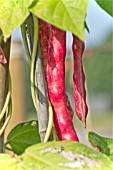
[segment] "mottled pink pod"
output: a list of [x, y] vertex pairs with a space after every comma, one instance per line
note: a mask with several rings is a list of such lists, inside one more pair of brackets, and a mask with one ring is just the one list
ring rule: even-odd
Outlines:
[[68, 109], [69, 113], [71, 117], [72, 120], [73, 118], [74, 112], [70, 103], [68, 95], [66, 93], [66, 105]]
[[74, 94], [75, 106], [75, 110], [78, 117], [83, 123], [84, 127], [86, 127], [86, 117], [88, 112], [88, 108], [86, 102], [86, 97], [85, 82], [85, 78], [82, 62], [82, 58], [85, 46], [84, 47], [84, 42], [79, 39], [79, 38], [74, 35], [73, 36], [73, 45], [72, 45], [74, 61], [74, 72], [73, 76], [74, 86]]
[[0, 63], [3, 64], [7, 64], [7, 61], [3, 51], [0, 45]]
[[46, 74], [47, 68], [48, 54], [49, 40], [50, 31], [49, 26], [50, 26], [47, 22], [40, 19], [39, 20], [39, 38], [40, 42], [39, 40], [40, 44], [41, 54], [42, 58], [43, 66], [45, 74]]
[[50, 26], [50, 31], [48, 55], [47, 74], [48, 93], [51, 104], [53, 109], [54, 117], [54, 123], [57, 134], [60, 140], [71, 140], [78, 141], [78, 138], [73, 125], [66, 103], [65, 83], [65, 64], [66, 46], [66, 32], [59, 29], [51, 25]]

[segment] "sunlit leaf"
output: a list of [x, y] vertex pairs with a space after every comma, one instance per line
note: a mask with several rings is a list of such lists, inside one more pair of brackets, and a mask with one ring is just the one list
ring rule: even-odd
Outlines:
[[29, 13], [28, 7], [31, 5], [34, 0], [0, 0], [0, 28], [2, 29], [3, 33], [6, 38], [9, 37], [16, 27], [17, 27], [22, 24], [24, 20], [28, 17]]
[[32, 12], [40, 18], [41, 18], [54, 25], [64, 30], [66, 30], [70, 31], [76, 35], [83, 40], [84, 40], [84, 23], [86, 15], [86, 12], [88, 4], [88, 0], [39, 0], [39, 2], [33, 6], [30, 7], [30, 11]]
[[113, 162], [107, 156], [103, 154], [93, 150], [84, 145], [77, 142], [71, 141], [60, 141], [58, 142], [52, 142], [36, 144], [26, 149], [26, 150], [22, 155], [14, 157], [2, 156], [2, 154], [0, 154], [0, 169], [3, 170], [44, 170], [81, 170], [108, 170], [113, 169]]

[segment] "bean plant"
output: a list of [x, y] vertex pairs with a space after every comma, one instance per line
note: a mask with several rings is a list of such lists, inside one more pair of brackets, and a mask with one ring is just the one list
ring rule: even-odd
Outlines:
[[[109, 138], [103, 137], [93, 132], [88, 132], [88, 137], [89, 141], [93, 147], [93, 149], [88, 147], [80, 141], [78, 132], [74, 129], [76, 129], [73, 124], [73, 116], [75, 112], [85, 128], [87, 124], [88, 107], [86, 99], [87, 91], [86, 89], [85, 74], [83, 66], [82, 59], [85, 48], [84, 42], [85, 38], [84, 32], [85, 28], [90, 34], [90, 31], [86, 22], [87, 11], [89, 0], [8, 0], [1, 0], [0, 3], [0, 170], [18, 170], [38, 170], [42, 169], [47, 170], [66, 170], [77, 169], [75, 170], [83, 169], [88, 170], [92, 169], [97, 170], [109, 170], [113, 168], [113, 139]], [[23, 42], [30, 67], [30, 72], [31, 92], [34, 105], [37, 112], [37, 120], [22, 122], [14, 127], [8, 135], [5, 143], [4, 140], [4, 133], [11, 118], [12, 108], [12, 97], [11, 78], [9, 70], [11, 37], [12, 32], [20, 25]], [[73, 82], [74, 90], [73, 94], [75, 105], [74, 111], [68, 96], [66, 92], [65, 77], [66, 38], [66, 32], [71, 31], [73, 40], [72, 49], [74, 64]], [[97, 4], [112, 17], [113, 16], [112, 5], [112, 0], [96, 0]], [[6, 149], [12, 152], [13, 156], [5, 153]]]

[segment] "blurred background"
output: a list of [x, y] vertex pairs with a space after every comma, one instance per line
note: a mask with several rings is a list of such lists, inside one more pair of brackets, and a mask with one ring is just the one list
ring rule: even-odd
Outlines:
[[[89, 110], [87, 118], [87, 126], [85, 130], [81, 123], [78, 119], [76, 115], [74, 115], [74, 119], [73, 121], [77, 132], [81, 142], [89, 145], [87, 137], [87, 133], [90, 131], [93, 131], [103, 136], [109, 137], [113, 137], [113, 118], [112, 113], [113, 109], [112, 92], [113, 87], [112, 86], [112, 80], [113, 76], [112, 74], [113, 62], [112, 57], [113, 59], [113, 19], [105, 12], [98, 6], [94, 0], [90, 0], [86, 19], [90, 32], [91, 33], [85, 32], [86, 37], [85, 46], [86, 48], [84, 53], [83, 60], [84, 69], [86, 77], [87, 101]], [[21, 34], [19, 27], [14, 32], [12, 37], [11, 56], [10, 68], [12, 81], [12, 93], [13, 111], [12, 118], [8, 127], [6, 131], [6, 137], [10, 130], [18, 123], [24, 121], [37, 119], [37, 115], [32, 101], [30, 87], [30, 66], [27, 59], [22, 43], [22, 39]], [[73, 89], [73, 82], [72, 78], [73, 74], [73, 58], [71, 49], [72, 43], [72, 38], [71, 33], [67, 32], [67, 44], [66, 69], [66, 88], [74, 110]]]

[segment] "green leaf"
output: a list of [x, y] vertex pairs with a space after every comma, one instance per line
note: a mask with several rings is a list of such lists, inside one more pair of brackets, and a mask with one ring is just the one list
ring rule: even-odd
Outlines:
[[28, 7], [31, 5], [34, 0], [0, 0], [0, 27], [2, 30], [5, 37], [5, 38], [9, 37], [16, 27], [17, 27], [22, 24], [24, 20], [28, 17], [29, 13]]
[[86, 16], [86, 12], [88, 4], [88, 0], [39, 0], [38, 3], [33, 6], [32, 6], [29, 8], [31, 12], [38, 16], [40, 18], [50, 23], [51, 24], [56, 26], [64, 30], [66, 30], [70, 31], [76, 35], [82, 40], [84, 40], [84, 21]]
[[17, 170], [17, 158], [13, 157], [13, 159], [11, 156], [7, 154], [0, 154], [0, 170]]
[[96, 1], [101, 8], [106, 11], [109, 15], [113, 16], [113, 0], [96, 0]]
[[88, 26], [86, 22], [85, 23], [85, 27], [88, 33], [90, 33], [89, 27]]
[[100, 136], [93, 132], [89, 132], [88, 137], [89, 141], [93, 147], [97, 149], [108, 156], [109, 156], [112, 161], [113, 161], [113, 139], [109, 138], [107, 138]]
[[[32, 146], [26, 150], [24, 157], [25, 161], [30, 162], [30, 159], [34, 160], [34, 162], [31, 166], [33, 165], [37, 167], [38, 168], [40, 166], [39, 170], [44, 168], [48, 170], [51, 169], [51, 170], [70, 169], [81, 169], [79, 168], [86, 170], [90, 169], [97, 170], [103, 170], [103, 168], [109, 169], [113, 167], [113, 164], [108, 157], [91, 149], [84, 145], [77, 142], [71, 141], [61, 141], [59, 142], [49, 142], [45, 144], [40, 144]], [[38, 166], [37, 165], [37, 163], [39, 163]]]
[[12, 129], [7, 138], [7, 141], [5, 145], [5, 146], [7, 150], [7, 145], [10, 145], [11, 149], [14, 153], [18, 155], [24, 152], [27, 147], [40, 142], [40, 137], [38, 131], [38, 122], [36, 121], [31, 121], [29, 122], [21, 123], [17, 125], [17, 126]]
[[[113, 168], [113, 162], [105, 155], [97, 152], [80, 143], [72, 141], [62, 141], [58, 142], [54, 142], [42, 143], [34, 145], [26, 149], [25, 153], [18, 157], [18, 156], [15, 157], [3, 156], [3, 154], [0, 155], [0, 169], [3, 170], [7, 170], [5, 169], [12, 170], [44, 170], [81, 170], [79, 169], [86, 170], [109, 170]], [[12, 168], [10, 168], [11, 166], [12, 164]], [[9, 167], [7, 166], [10, 165]]]

